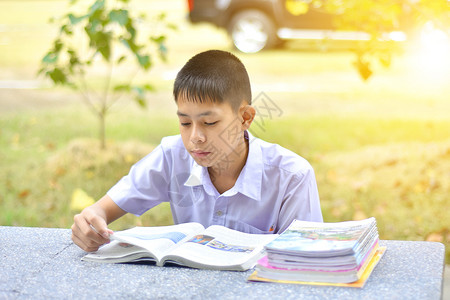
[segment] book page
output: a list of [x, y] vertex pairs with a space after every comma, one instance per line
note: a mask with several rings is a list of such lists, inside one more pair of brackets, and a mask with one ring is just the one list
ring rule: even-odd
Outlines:
[[[186, 224], [181, 224], [169, 226], [147, 227], [137, 227], [127, 230], [115, 232], [112, 236], [112, 238], [123, 245], [123, 243], [134, 245], [134, 249], [128, 249], [130, 250], [142, 252], [143, 249], [152, 254], [156, 261], [160, 261], [163, 256], [178, 245], [192, 238], [195, 234], [204, 230], [204, 227], [198, 223], [184, 223]], [[102, 254], [106, 255], [108, 254], [104, 253]]]
[[144, 258], [148, 261], [156, 261], [149, 252], [145, 249], [140, 247], [125, 243], [120, 242], [117, 240], [115, 240], [110, 243], [103, 245], [98, 251], [94, 252], [88, 254], [81, 259], [84, 261], [88, 261], [106, 263], [120, 263], [125, 262], [132, 261]]
[[197, 235], [175, 249], [171, 251], [170, 255], [164, 258], [164, 261], [175, 261], [181, 264], [193, 267], [204, 268], [228, 270], [245, 270], [254, 266], [258, 258], [260, 258], [263, 250], [264, 245], [268, 243], [278, 236], [274, 234], [248, 234], [237, 231], [221, 226], [214, 226], [208, 228], [200, 234]]

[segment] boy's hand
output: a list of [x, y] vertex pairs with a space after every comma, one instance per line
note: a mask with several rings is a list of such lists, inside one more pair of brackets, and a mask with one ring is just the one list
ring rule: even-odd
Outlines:
[[107, 224], [105, 219], [94, 210], [96, 209], [89, 207], [85, 209], [80, 213], [74, 216], [74, 223], [71, 228], [72, 230], [72, 241], [82, 249], [88, 252], [96, 251], [102, 245], [110, 241], [109, 236], [113, 232], [107, 228]]
[[96, 251], [102, 245], [110, 241], [109, 236], [114, 233], [106, 227], [108, 224], [126, 214], [126, 211], [122, 210], [108, 195], [105, 195], [96, 203], [84, 209], [81, 213], [74, 216], [74, 223], [71, 228], [72, 230], [72, 239], [74, 243], [84, 250], [88, 252]]

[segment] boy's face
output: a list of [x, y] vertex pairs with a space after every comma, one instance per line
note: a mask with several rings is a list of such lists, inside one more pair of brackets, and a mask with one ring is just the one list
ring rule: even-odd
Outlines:
[[244, 142], [244, 132], [247, 128], [243, 119], [239, 112], [234, 112], [229, 103], [219, 103], [207, 102], [203, 103], [186, 101], [184, 98], [179, 98], [177, 102], [180, 132], [185, 147], [190, 154], [198, 164], [204, 167], [216, 167], [220, 165], [222, 169], [227, 166], [234, 165], [243, 153], [246, 146]]

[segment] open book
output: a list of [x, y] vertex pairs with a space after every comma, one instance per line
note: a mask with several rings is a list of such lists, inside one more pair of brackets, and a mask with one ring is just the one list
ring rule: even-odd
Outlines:
[[254, 267], [258, 259], [262, 257], [264, 246], [279, 235], [273, 234], [247, 234], [221, 226], [215, 225], [211, 226], [206, 229], [199, 223], [185, 223], [171, 226], [151, 227], [137, 227], [122, 231], [115, 232], [111, 237], [111, 243], [104, 245], [98, 251], [85, 255], [81, 260], [108, 263], [117, 263], [146, 261], [155, 262], [158, 267], [170, 263], [194, 268], [244, 271]]

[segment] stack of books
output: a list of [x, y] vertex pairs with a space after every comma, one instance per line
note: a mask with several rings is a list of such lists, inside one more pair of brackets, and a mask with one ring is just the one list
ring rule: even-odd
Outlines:
[[335, 223], [320, 223], [295, 220], [282, 234], [265, 246], [267, 254], [258, 261], [254, 273], [249, 277], [249, 281], [263, 281], [325, 285], [337, 285], [362, 287], [385, 251], [385, 247], [379, 247], [379, 236], [375, 217], [359, 221], [351, 221]]

